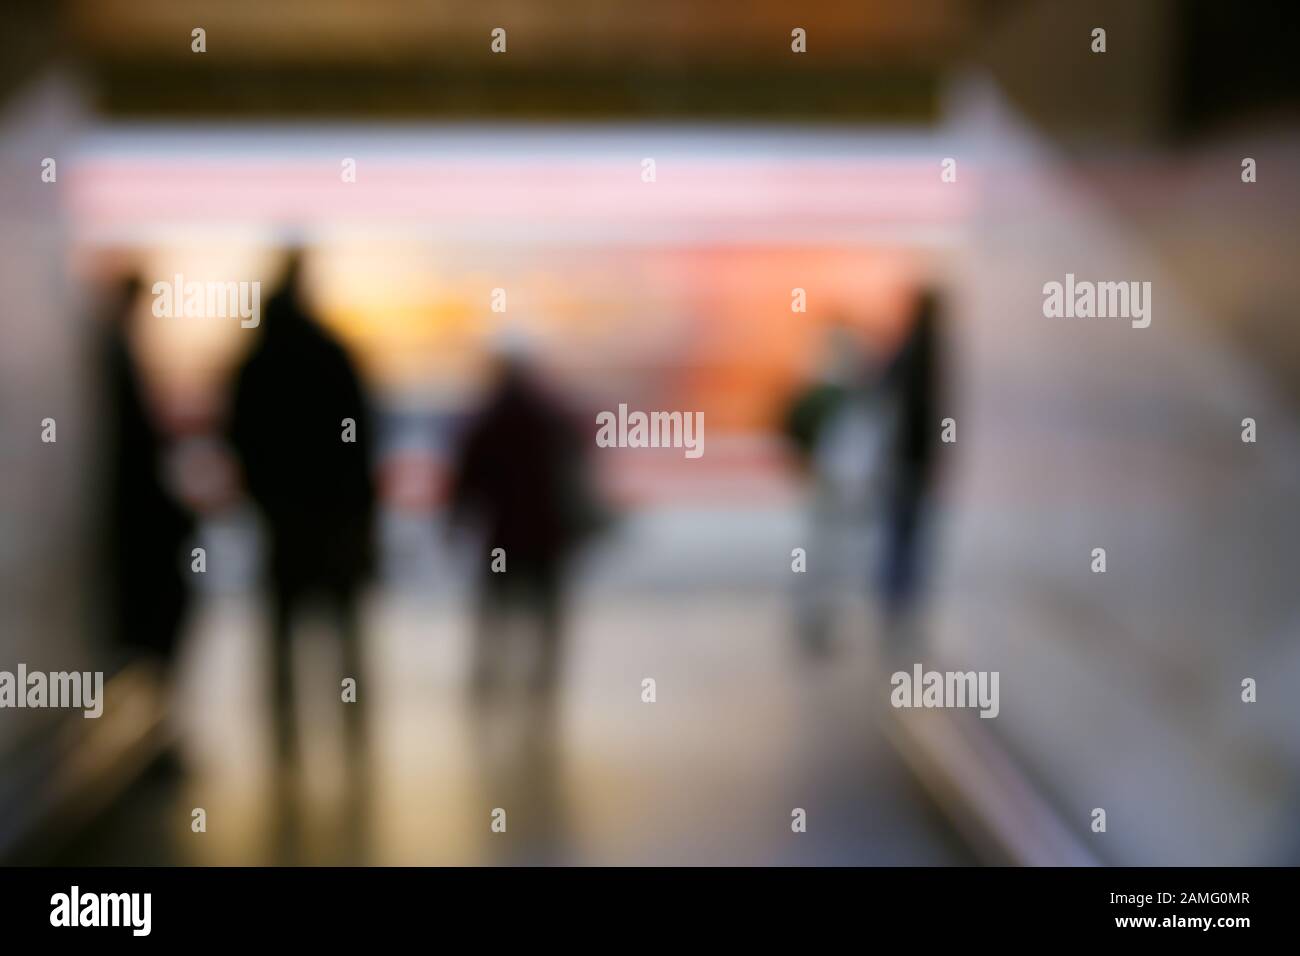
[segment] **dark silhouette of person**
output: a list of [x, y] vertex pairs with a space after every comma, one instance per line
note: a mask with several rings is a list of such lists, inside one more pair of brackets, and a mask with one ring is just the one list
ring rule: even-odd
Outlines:
[[881, 599], [886, 625], [896, 630], [914, 606], [921, 589], [925, 559], [923, 544], [924, 520], [933, 485], [940, 430], [938, 412], [941, 371], [940, 338], [940, 300], [935, 292], [928, 290], [919, 295], [907, 338], [884, 372], [882, 385], [893, 400], [896, 418], [885, 491], [886, 507], [880, 586]]
[[472, 685], [475, 692], [486, 692], [501, 681], [505, 650], [500, 646], [511, 614], [522, 614], [532, 625], [535, 662], [530, 684], [542, 693], [554, 688], [560, 670], [564, 624], [563, 591], [565, 574], [576, 546], [601, 523], [587, 478], [585, 448], [578, 428], [560, 401], [543, 384], [523, 356], [508, 353], [499, 356], [495, 382], [480, 410], [469, 419], [453, 457], [449, 502], [451, 528], [473, 525], [482, 537], [481, 571]]
[[165, 481], [166, 438], [157, 427], [129, 344], [141, 287], [140, 278], [132, 276], [120, 282], [108, 310], [104, 344], [106, 380], [106, 510], [102, 528], [105, 556], [107, 618], [114, 651], [135, 658], [146, 657], [168, 669], [172, 662], [190, 597], [186, 547], [195, 527], [192, 516], [172, 494]]
[[[582, 433], [563, 403], [545, 386], [524, 355], [521, 342], [507, 342], [498, 356], [494, 382], [480, 409], [466, 422], [453, 457], [449, 497], [450, 529], [472, 526], [480, 536], [478, 593], [471, 682], [471, 743], [478, 765], [483, 805], [508, 809], [510, 840], [489, 839], [488, 847], [499, 860], [543, 864], [562, 862], [566, 824], [562, 793], [556, 692], [563, 660], [565, 583], [575, 552], [583, 540], [607, 524], [608, 516], [591, 488]], [[522, 682], [510, 680], [520, 656], [530, 664]]]
[[[238, 373], [229, 428], [230, 439], [241, 461], [248, 493], [262, 513], [268, 537], [268, 566], [273, 602], [272, 662], [277, 750], [283, 769], [294, 767], [296, 740], [291, 635], [295, 613], [310, 601], [320, 601], [333, 616], [342, 646], [342, 679], [355, 679], [356, 701], [344, 703], [352, 798], [359, 803], [352, 808], [358, 824], [366, 774], [365, 685], [358, 613], [360, 592], [372, 570], [375, 492], [371, 471], [371, 438], [360, 378], [345, 350], [313, 317], [300, 291], [301, 253], [293, 252], [283, 281], [262, 309], [260, 341]], [[281, 774], [282, 785], [288, 788], [288, 774]], [[282, 791], [283, 802], [292, 796]]]

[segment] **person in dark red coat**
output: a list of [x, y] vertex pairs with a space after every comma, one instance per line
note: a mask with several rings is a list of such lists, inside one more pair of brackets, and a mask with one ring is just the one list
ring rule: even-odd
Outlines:
[[473, 687], [482, 692], [495, 682], [500, 663], [498, 644], [508, 616], [516, 612], [530, 620], [538, 654], [532, 682], [538, 691], [553, 688], [561, 666], [564, 579], [574, 550], [599, 521], [586, 473], [586, 451], [579, 428], [522, 357], [508, 354], [499, 359], [495, 383], [481, 408], [467, 422], [453, 459], [449, 509], [453, 527], [471, 525], [481, 538], [481, 572]]

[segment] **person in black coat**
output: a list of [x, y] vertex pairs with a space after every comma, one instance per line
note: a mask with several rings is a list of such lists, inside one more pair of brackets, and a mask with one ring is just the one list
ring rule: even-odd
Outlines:
[[533, 625], [538, 662], [533, 674], [533, 688], [545, 692], [554, 687], [561, 663], [564, 581], [571, 557], [579, 543], [601, 523], [586, 471], [586, 453], [580, 432], [561, 403], [550, 394], [522, 356], [505, 354], [499, 359], [495, 384], [481, 408], [466, 425], [453, 459], [449, 509], [452, 527], [472, 525], [482, 541], [480, 594], [472, 687], [482, 692], [495, 682], [502, 665], [500, 639], [509, 612], [520, 611]]
[[887, 626], [896, 627], [913, 607], [921, 589], [925, 559], [923, 544], [924, 521], [934, 481], [940, 426], [938, 414], [940, 378], [940, 301], [935, 293], [927, 290], [919, 297], [907, 339], [884, 373], [882, 386], [894, 404], [896, 419], [885, 491], [886, 501], [884, 546], [880, 586], [882, 605]]
[[106, 442], [105, 511], [102, 528], [105, 551], [105, 593], [110, 639], [115, 650], [131, 657], [147, 657], [168, 668], [174, 659], [179, 633], [189, 603], [188, 558], [184, 550], [195, 528], [192, 516], [169, 489], [165, 480], [166, 439], [155, 423], [138, 370], [130, 352], [129, 338], [142, 283], [133, 275], [122, 282], [110, 306], [103, 349], [106, 378]]
[[290, 633], [295, 613], [307, 600], [320, 600], [333, 614], [343, 645], [343, 678], [356, 680], [356, 700], [346, 705], [349, 753], [358, 760], [364, 753], [363, 703], [366, 695], [358, 614], [359, 592], [372, 571], [375, 492], [371, 471], [371, 435], [359, 376], [343, 347], [313, 318], [299, 288], [301, 255], [293, 253], [282, 285], [270, 297], [261, 315], [261, 340], [238, 373], [229, 430], [230, 440], [241, 460], [247, 491], [262, 513], [268, 538], [267, 561], [273, 600], [273, 662], [278, 749], [282, 764], [292, 762], [295, 739]]
[[[563, 403], [548, 389], [522, 353], [520, 342], [512, 342], [499, 353], [495, 379], [483, 404], [468, 420], [453, 456], [449, 505], [451, 530], [469, 525], [479, 536], [479, 588], [471, 681], [471, 747], [479, 762], [484, 803], [509, 803], [511, 842], [502, 862], [557, 863], [565, 860], [567, 820], [561, 786], [557, 693], [563, 658], [566, 582], [576, 550], [589, 536], [607, 525], [610, 518], [591, 486], [584, 435]], [[532, 668], [526, 671], [521, 694], [512, 693], [511, 666], [516, 651], [523, 651]], [[506, 851], [506, 845], [494, 840], [488, 845], [493, 852]], [[510, 638], [521, 631], [522, 643]]]

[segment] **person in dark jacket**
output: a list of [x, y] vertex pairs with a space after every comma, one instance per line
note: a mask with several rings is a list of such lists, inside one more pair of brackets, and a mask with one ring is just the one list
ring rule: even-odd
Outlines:
[[262, 513], [268, 538], [268, 566], [273, 602], [273, 666], [278, 755], [285, 766], [293, 763], [295, 743], [291, 634], [295, 614], [307, 601], [318, 600], [331, 610], [343, 646], [341, 680], [354, 679], [355, 697], [345, 708], [349, 753], [354, 762], [365, 759], [364, 702], [366, 698], [359, 619], [359, 594], [372, 570], [375, 492], [371, 471], [371, 435], [360, 379], [344, 348], [314, 319], [300, 291], [301, 254], [292, 253], [283, 283], [269, 299], [261, 317], [262, 338], [237, 375], [229, 435], [242, 464], [247, 491]]
[[194, 530], [193, 518], [168, 487], [165, 478], [166, 439], [155, 423], [129, 343], [142, 283], [134, 275], [120, 283], [107, 318], [105, 354], [108, 435], [107, 440], [106, 511], [104, 527], [107, 615], [113, 648], [132, 657], [146, 656], [168, 669], [174, 658], [179, 634], [189, 601], [188, 560], [184, 550]]
[[[482, 406], [468, 419], [453, 458], [449, 502], [451, 529], [469, 526], [479, 535], [479, 585], [471, 680], [471, 746], [479, 765], [484, 804], [510, 804], [510, 844], [493, 841], [488, 847], [505, 862], [562, 863], [567, 819], [562, 797], [557, 702], [565, 626], [565, 585], [577, 547], [606, 521], [589, 481], [583, 435], [563, 404], [544, 384], [525, 356], [520, 340], [500, 342], [494, 381]], [[519, 688], [511, 665], [522, 658], [532, 665]]]
[[560, 402], [541, 384], [535, 372], [520, 355], [504, 353], [499, 359], [494, 385], [480, 410], [467, 423], [454, 456], [449, 503], [452, 526], [474, 525], [482, 540], [480, 594], [472, 687], [483, 692], [498, 681], [503, 655], [500, 645], [508, 614], [520, 611], [533, 627], [537, 661], [532, 682], [535, 689], [546, 692], [554, 687], [561, 665], [564, 579], [573, 550], [597, 522], [586, 471], [586, 458], [580, 432]]
[[885, 372], [883, 386], [894, 402], [896, 419], [886, 491], [886, 508], [883, 559], [881, 569], [880, 592], [886, 624], [895, 628], [914, 606], [922, 584], [924, 560], [923, 544], [924, 520], [933, 485], [940, 430], [938, 413], [940, 377], [940, 302], [932, 290], [920, 295], [908, 336]]

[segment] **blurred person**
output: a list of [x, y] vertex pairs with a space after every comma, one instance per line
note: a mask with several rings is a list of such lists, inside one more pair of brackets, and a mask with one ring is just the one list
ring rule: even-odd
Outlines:
[[268, 300], [261, 320], [262, 338], [238, 373], [229, 430], [230, 439], [242, 463], [248, 493], [260, 509], [268, 534], [268, 562], [273, 605], [272, 663], [276, 750], [280, 765], [282, 835], [292, 852], [292, 772], [296, 767], [298, 736], [295, 724], [292, 635], [295, 616], [313, 600], [324, 606], [331, 616], [342, 647], [342, 677], [356, 680], [357, 699], [344, 705], [353, 823], [361, 826], [367, 753], [365, 712], [366, 688], [359, 617], [359, 593], [373, 569], [375, 490], [370, 469], [372, 443], [360, 379], [345, 350], [312, 315], [301, 291], [302, 255], [297, 250], [290, 255], [283, 282]]
[[602, 521], [591, 487], [582, 435], [561, 401], [544, 385], [529, 359], [527, 343], [517, 335], [498, 343], [493, 383], [481, 408], [468, 421], [453, 457], [449, 501], [451, 529], [472, 526], [481, 536], [480, 576], [472, 683], [475, 694], [485, 694], [502, 684], [509, 659], [508, 636], [512, 617], [523, 618], [533, 659], [528, 685], [544, 695], [555, 689], [561, 668], [564, 624], [564, 583], [575, 550]]
[[836, 600], [840, 594], [852, 589], [854, 569], [862, 564], [872, 483], [880, 470], [883, 438], [887, 432], [888, 410], [879, 391], [869, 354], [845, 322], [834, 322], [828, 327], [819, 362], [811, 382], [796, 393], [785, 413], [784, 430], [809, 481], [807, 569], [796, 592], [796, 614], [801, 645], [813, 656], [825, 654], [831, 648]]
[[933, 486], [940, 431], [939, 394], [941, 371], [940, 340], [940, 300], [934, 290], [923, 290], [918, 296], [905, 340], [883, 373], [882, 388], [896, 408], [884, 489], [883, 544], [879, 574], [879, 593], [886, 634], [897, 640], [914, 623], [912, 614], [923, 587], [927, 557], [924, 539]]
[[113, 293], [106, 320], [104, 348], [108, 433], [106, 441], [106, 494], [103, 533], [105, 556], [107, 618], [115, 652], [150, 661], [170, 671], [190, 597], [186, 546], [194, 531], [194, 519], [167, 484], [165, 462], [169, 442], [156, 423], [140, 372], [132, 356], [131, 341], [141, 289], [139, 276], [127, 276]]
[[[470, 417], [454, 454], [449, 502], [452, 530], [471, 525], [479, 536], [479, 578], [471, 682], [473, 744], [485, 806], [509, 808], [510, 843], [491, 842], [488, 847], [517, 862], [552, 863], [561, 861], [565, 826], [560, 786], [557, 691], [563, 659], [566, 578], [579, 545], [605, 523], [605, 514], [592, 489], [582, 434], [562, 401], [543, 382], [529, 355], [528, 341], [515, 332], [497, 342], [493, 383], [481, 408]], [[526, 666], [517, 680], [521, 653]]]

